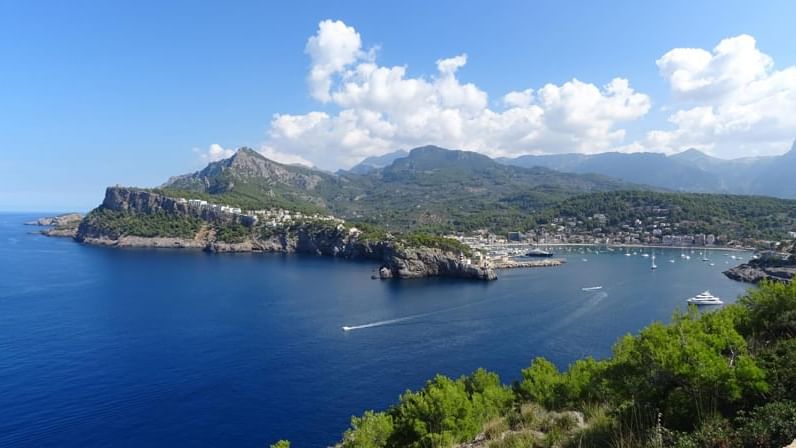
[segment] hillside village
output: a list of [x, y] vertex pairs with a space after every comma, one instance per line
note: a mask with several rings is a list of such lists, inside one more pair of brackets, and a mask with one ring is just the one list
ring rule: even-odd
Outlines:
[[176, 198], [178, 203], [187, 205], [188, 209], [196, 215], [201, 215], [206, 212], [231, 216], [239, 219], [241, 223], [250, 227], [259, 223], [269, 227], [274, 227], [291, 224], [310, 220], [315, 221], [320, 221], [333, 222], [341, 225], [345, 223], [345, 220], [329, 215], [321, 215], [316, 213], [311, 215], [296, 211], [279, 208], [256, 210], [247, 210], [245, 211], [240, 208], [226, 205], [211, 203], [205, 200], [196, 199]]

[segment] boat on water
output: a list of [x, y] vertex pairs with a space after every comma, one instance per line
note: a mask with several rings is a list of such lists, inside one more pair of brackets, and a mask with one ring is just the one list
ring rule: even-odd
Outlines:
[[591, 291], [600, 290], [604, 287], [600, 286], [594, 286], [592, 287], [585, 287], [581, 288], [583, 292], [584, 291]]
[[688, 303], [698, 305], [722, 305], [723, 301], [719, 298], [713, 295], [709, 291], [705, 291], [687, 300]]
[[653, 270], [657, 269], [657, 266], [655, 262], [655, 257], [654, 253], [651, 257], [651, 270]]
[[551, 252], [543, 250], [538, 248], [534, 248], [529, 251], [525, 254], [525, 256], [530, 257], [552, 257], [554, 254]]

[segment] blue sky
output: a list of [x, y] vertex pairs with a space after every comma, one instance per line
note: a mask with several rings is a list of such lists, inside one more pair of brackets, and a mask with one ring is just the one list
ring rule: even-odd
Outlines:
[[[796, 41], [792, 34], [796, 3], [787, 1], [756, 4], [749, 2], [371, 2], [105, 2], [97, 1], [41, 2], [1, 1], [0, 6], [0, 210], [86, 210], [100, 202], [105, 185], [156, 186], [172, 175], [191, 171], [234, 148], [246, 145], [287, 161], [306, 160], [326, 169], [349, 165], [359, 157], [427, 142], [482, 151], [490, 155], [609, 150], [676, 150], [693, 145], [721, 157], [783, 153], [796, 136], [794, 121], [765, 115], [796, 104], [790, 69], [796, 64]], [[358, 36], [362, 47], [329, 75], [332, 100], [320, 100], [308, 86], [308, 74], [326, 56], [308, 51], [308, 39], [322, 35], [318, 25], [324, 20], [341, 21], [326, 31]], [[404, 79], [420, 80], [430, 97], [376, 101], [374, 91], [354, 98], [341, 89], [345, 82], [359, 88], [372, 85], [367, 77], [352, 74], [365, 65], [384, 68], [405, 67]], [[583, 106], [575, 103], [586, 93], [595, 93], [600, 116], [583, 116]], [[727, 58], [708, 63], [704, 60], [723, 40], [746, 35], [754, 40], [727, 40]], [[702, 48], [702, 53], [677, 52], [665, 68], [655, 63], [669, 51], [682, 48]], [[464, 129], [436, 126], [460, 110]], [[761, 115], [756, 122], [738, 124], [732, 112], [740, 106], [747, 116]], [[762, 68], [738, 80], [734, 71], [757, 64]], [[628, 87], [604, 88], [616, 78], [627, 80]], [[414, 105], [428, 102], [441, 101], [429, 110], [414, 110]], [[429, 116], [429, 124], [410, 126], [418, 115]], [[748, 95], [759, 85], [766, 87], [762, 99]], [[509, 102], [504, 94], [533, 89]], [[437, 65], [447, 59], [453, 68], [444, 73]], [[513, 107], [522, 120], [507, 124]], [[480, 130], [487, 117], [494, 133]], [[447, 81], [456, 96], [445, 99]], [[366, 120], [379, 115], [378, 124]]]

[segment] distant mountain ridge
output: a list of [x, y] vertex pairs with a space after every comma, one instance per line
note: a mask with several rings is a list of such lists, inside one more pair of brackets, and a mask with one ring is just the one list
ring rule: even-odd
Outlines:
[[564, 172], [601, 174], [634, 183], [639, 183], [681, 192], [724, 193], [762, 195], [796, 199], [796, 181], [792, 179], [792, 173], [796, 172], [796, 141], [789, 152], [778, 156], [726, 160], [713, 157], [693, 148], [670, 156], [659, 153], [624, 153], [610, 152], [590, 155], [580, 154], [534, 155], [497, 159], [500, 163], [526, 167], [544, 167]]
[[[510, 221], [563, 198], [582, 193], [648, 188], [599, 175], [563, 173], [542, 167], [526, 168], [499, 163], [480, 153], [424, 146], [404, 154], [397, 152], [369, 162], [369, 168], [363, 172], [342, 171], [332, 174], [309, 168], [277, 163], [248, 148], [241, 148], [230, 158], [211, 163], [201, 171], [171, 178], [161, 188], [185, 196], [203, 197], [252, 209], [275, 206], [323, 209], [345, 218], [363, 219], [404, 228], [418, 226], [461, 227], [463, 222], [474, 223], [481, 219]], [[374, 165], [391, 162], [381, 168]]]
[[352, 173], [361, 174], [366, 174], [376, 169], [385, 167], [393, 163], [397, 159], [407, 157], [410, 153], [402, 149], [382, 155], [368, 157], [347, 171]]

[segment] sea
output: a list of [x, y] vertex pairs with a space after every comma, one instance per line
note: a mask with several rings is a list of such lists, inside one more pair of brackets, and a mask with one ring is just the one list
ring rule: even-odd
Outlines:
[[[559, 267], [499, 271], [497, 282], [452, 279], [372, 280], [375, 263], [302, 255], [262, 254], [218, 254], [176, 249], [119, 249], [81, 245], [69, 239], [44, 237], [22, 223], [43, 215], [0, 213], [0, 446], [106, 447], [111, 446], [220, 446], [265, 447], [280, 439], [290, 439], [295, 447], [325, 447], [338, 442], [352, 415], [390, 407], [406, 389], [418, 389], [438, 372], [455, 378], [482, 367], [499, 373], [505, 383], [513, 382], [535, 357], [543, 356], [562, 368], [581, 357], [607, 358], [616, 339], [656, 321], [668, 321], [676, 310], [686, 310], [686, 299], [707, 289], [730, 304], [750, 286], [727, 279], [721, 271], [750, 257], [751, 253], [710, 249], [702, 262], [702, 252], [677, 249], [562, 247], [552, 249], [568, 263]], [[650, 270], [651, 256], [654, 251], [658, 268]]]

